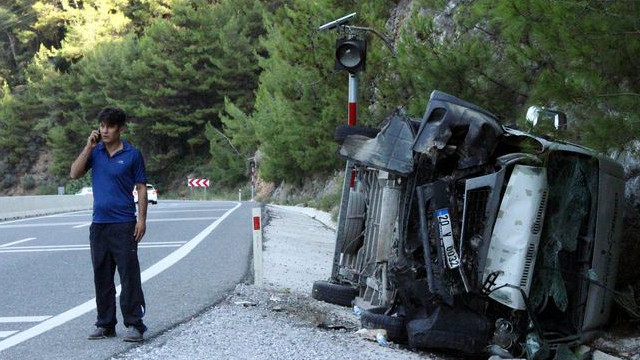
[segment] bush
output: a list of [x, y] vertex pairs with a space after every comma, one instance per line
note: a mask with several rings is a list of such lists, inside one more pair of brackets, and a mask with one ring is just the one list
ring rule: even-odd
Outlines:
[[36, 186], [36, 181], [32, 176], [28, 175], [26, 176], [24, 176], [22, 180], [22, 185], [25, 191], [26, 190], [33, 190]]
[[58, 185], [54, 183], [46, 183], [46, 184], [39, 186], [37, 191], [38, 195], [57, 195], [58, 193]]
[[7, 189], [17, 184], [18, 180], [16, 176], [11, 174], [7, 174], [1, 182], [0, 180], [0, 189]]

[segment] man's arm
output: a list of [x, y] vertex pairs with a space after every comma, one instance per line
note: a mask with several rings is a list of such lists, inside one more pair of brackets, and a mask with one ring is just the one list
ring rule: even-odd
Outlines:
[[140, 242], [145, 234], [146, 230], [146, 221], [148, 202], [147, 188], [145, 183], [136, 183], [135, 185], [138, 196], [138, 214], [137, 221], [134, 232], [135, 241]]
[[70, 175], [71, 179], [77, 179], [83, 176], [87, 172], [86, 166], [92, 150], [96, 146], [98, 142], [99, 134], [97, 130], [93, 130], [87, 140], [87, 142], [83, 150], [78, 156], [71, 166]]

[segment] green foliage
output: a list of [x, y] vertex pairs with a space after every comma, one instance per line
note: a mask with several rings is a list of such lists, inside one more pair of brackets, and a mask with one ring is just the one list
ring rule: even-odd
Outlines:
[[[135, 143], [147, 153], [155, 155], [147, 162], [151, 172], [164, 171], [179, 159], [186, 158], [196, 162], [209, 147], [204, 132], [207, 122], [220, 129], [221, 124], [217, 114], [223, 110], [225, 95], [246, 109], [252, 101], [251, 89], [257, 88], [257, 61], [254, 54], [255, 48], [247, 39], [259, 35], [260, 19], [255, 16], [263, 11], [258, 3], [243, 1], [225, 1], [211, 7], [207, 1], [178, 1], [174, 5], [172, 18], [155, 20], [138, 41], [130, 66], [124, 70], [124, 82], [132, 87], [117, 101], [138, 119], [133, 129]], [[239, 48], [233, 49], [235, 43]]]
[[11, 173], [24, 175], [40, 150], [48, 148], [55, 158], [50, 173], [64, 179], [104, 105], [122, 106], [132, 118], [126, 137], [144, 152], [150, 176], [163, 184], [196, 169], [203, 169], [230, 185], [245, 180], [244, 161], [258, 150], [264, 155], [259, 171], [266, 180], [296, 182], [316, 173], [327, 174], [343, 166], [332, 138], [335, 127], [347, 121], [347, 73], [333, 70], [336, 30], [320, 32], [317, 26], [354, 11], [358, 14], [352, 24], [372, 28], [392, 36], [396, 57], [372, 32], [364, 35], [368, 39], [367, 70], [359, 75], [358, 124], [377, 127], [395, 107], [405, 107], [410, 116], [421, 117], [433, 89], [445, 91], [495, 112], [506, 125], [522, 123], [526, 107], [534, 104], [567, 111], [571, 130], [566, 137], [602, 150], [625, 148], [640, 136], [640, 114], [637, 110], [640, 83], [636, 63], [640, 53], [637, 26], [640, 9], [634, 2], [552, 2], [544, 0], [451, 2], [442, 0], [412, 0], [409, 15], [394, 10], [408, 4], [400, 1], [208, 0], [4, 0], [0, 6], [0, 81], [4, 86], [0, 94], [0, 150]]
[[28, 191], [34, 189], [36, 186], [36, 181], [32, 176], [26, 175], [28, 176], [23, 177], [21, 182], [24, 189]]
[[57, 195], [58, 193], [58, 185], [54, 183], [46, 183], [42, 184], [39, 184], [37, 188], [37, 195]]
[[225, 96], [225, 106], [224, 111], [219, 115], [225, 132], [230, 138], [231, 144], [247, 157], [249, 157], [254, 153], [258, 146], [258, 142], [255, 133], [255, 127], [252, 126], [249, 116], [228, 99]]
[[82, 178], [68, 181], [65, 186], [65, 194], [74, 194], [81, 190], [83, 187], [87, 187], [91, 186], [91, 175], [90, 177], [91, 172], [89, 171], [88, 175], [86, 175]]
[[80, 59], [89, 51], [101, 43], [112, 39], [116, 39], [128, 33], [130, 29], [130, 20], [125, 15], [122, 10], [124, 6], [128, 3], [128, 0], [85, 0], [82, 2], [63, 0], [63, 8], [67, 14], [66, 34], [60, 48], [57, 52], [59, 56], [68, 61], [74, 62]]
[[210, 124], [206, 124], [205, 134], [210, 143], [211, 164], [210, 179], [220, 186], [224, 186], [233, 187], [246, 179], [246, 157], [241, 154], [233, 145], [227, 137], [219, 130]]
[[15, 168], [20, 164], [30, 163], [36, 159], [38, 154], [34, 146], [43, 144], [45, 137], [43, 133], [38, 131], [34, 131], [38, 118], [42, 111], [42, 107], [32, 93], [26, 92], [19, 94], [14, 94], [10, 89], [6, 82], [0, 94], [0, 148], [8, 153], [6, 160], [8, 164]]
[[152, 24], [156, 19], [165, 17], [171, 15], [171, 8], [167, 2], [163, 0], [131, 0], [126, 4], [124, 5], [123, 10], [126, 16], [131, 20], [134, 31], [137, 35], [143, 34], [146, 28]]
[[7, 189], [14, 186], [18, 183], [18, 179], [15, 175], [9, 174], [5, 175], [1, 181], [0, 179], [0, 189]]
[[31, 58], [38, 49], [39, 45], [39, 41], [47, 40], [47, 33], [40, 33], [36, 23], [38, 19], [37, 13], [33, 10], [32, 5], [37, 2], [33, 0], [4, 0], [0, 6], [0, 82], [6, 81], [12, 86], [18, 85], [25, 82], [24, 71]]

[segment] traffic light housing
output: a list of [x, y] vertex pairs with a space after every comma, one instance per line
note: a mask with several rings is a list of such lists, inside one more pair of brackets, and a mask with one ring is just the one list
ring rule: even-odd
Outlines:
[[353, 37], [354, 38], [344, 38], [338, 39], [336, 43], [335, 62], [335, 70], [346, 70], [350, 73], [355, 73], [365, 70], [367, 45], [366, 40]]

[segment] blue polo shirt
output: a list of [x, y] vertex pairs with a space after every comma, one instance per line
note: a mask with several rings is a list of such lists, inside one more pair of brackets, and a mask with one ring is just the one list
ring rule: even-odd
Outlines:
[[132, 192], [136, 183], [147, 183], [144, 161], [140, 151], [122, 139], [123, 148], [110, 157], [102, 141], [93, 149], [87, 163], [87, 169], [92, 169], [92, 182], [94, 203], [93, 208], [93, 223], [115, 223], [136, 221], [136, 208]]

